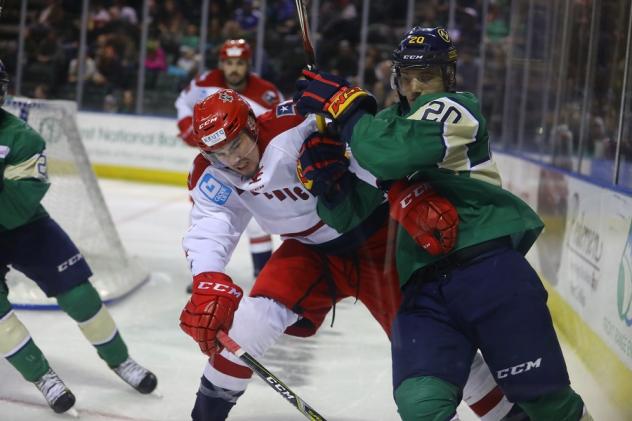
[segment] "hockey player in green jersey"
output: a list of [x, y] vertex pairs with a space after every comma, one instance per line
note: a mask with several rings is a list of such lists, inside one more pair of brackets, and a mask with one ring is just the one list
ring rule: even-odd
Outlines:
[[[82, 333], [95, 347], [98, 354], [116, 374], [140, 393], [151, 393], [157, 385], [156, 376], [129, 357], [127, 348], [113, 320], [97, 292], [88, 280], [92, 273], [79, 251], [64, 231], [48, 214], [40, 203], [49, 188], [44, 139], [19, 118], [0, 108], [0, 354], [19, 371], [22, 376], [38, 388], [51, 408], [59, 413], [71, 410], [76, 398], [51, 367], [25, 327], [16, 316], [8, 299], [8, 289], [5, 277], [10, 265], [34, 281], [48, 296], [55, 297], [60, 308], [77, 322]], [[4, 66], [0, 60], [0, 107], [3, 106], [9, 80]]]
[[[571, 387], [565, 363], [546, 303], [548, 293], [524, 256], [543, 228], [541, 220], [524, 202], [501, 187], [501, 180], [491, 154], [486, 124], [474, 95], [456, 91], [456, 51], [446, 29], [413, 27], [406, 35], [393, 54], [393, 85], [400, 97], [400, 103], [375, 114], [375, 100], [363, 90], [334, 75], [304, 71], [307, 81], [299, 86], [300, 92], [295, 98], [298, 112], [323, 114], [337, 123], [342, 137], [349, 145], [356, 160], [388, 189], [391, 216], [399, 223], [396, 241], [397, 266], [403, 293], [403, 303], [393, 325], [392, 344], [394, 397], [403, 420], [449, 420], [454, 416], [474, 353], [480, 349], [497, 382], [510, 401], [518, 403], [532, 420], [574, 421], [591, 419], [580, 396]], [[433, 219], [449, 225], [454, 215], [423, 205], [419, 200], [434, 191], [448, 199], [458, 210], [459, 228], [457, 243], [452, 251], [442, 248], [443, 239], [428, 234], [419, 221]], [[329, 224], [341, 231], [346, 230], [354, 210], [367, 208], [369, 196], [356, 189], [343, 203], [332, 209], [319, 205], [319, 215]]]

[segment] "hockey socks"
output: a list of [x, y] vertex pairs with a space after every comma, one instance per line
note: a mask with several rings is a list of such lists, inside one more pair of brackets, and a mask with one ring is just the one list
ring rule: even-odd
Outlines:
[[559, 421], [576, 421], [582, 419], [584, 408], [584, 404], [580, 396], [569, 386], [557, 392], [551, 393], [531, 401], [518, 403], [529, 416], [532, 420], [549, 419]]
[[85, 282], [56, 297], [59, 306], [73, 319], [77, 322], [83, 334], [96, 349], [98, 354], [107, 364], [111, 368], [115, 368], [124, 362], [129, 357], [127, 348], [116, 327], [115, 323], [107, 309], [103, 304], [97, 292], [89, 282]]
[[35, 344], [26, 328], [17, 317], [12, 308], [7, 298], [7, 290], [0, 287], [0, 354], [8, 360], [10, 364], [14, 366], [26, 380], [33, 382], [41, 378], [49, 369], [49, 365], [41, 350]]
[[192, 421], [224, 421], [240, 396], [245, 392], [243, 391], [238, 392], [226, 389], [213, 385], [209, 380], [202, 376], [195, 404], [191, 414]]
[[403, 421], [430, 420], [451, 420], [456, 413], [456, 408], [461, 400], [459, 388], [456, 386], [438, 378], [429, 376], [423, 376], [421, 377], [409, 378], [403, 381], [396, 389], [394, 395], [400, 416]]

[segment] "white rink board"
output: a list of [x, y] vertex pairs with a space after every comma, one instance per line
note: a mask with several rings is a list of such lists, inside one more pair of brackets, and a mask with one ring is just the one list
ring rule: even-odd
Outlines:
[[145, 117], [89, 112], [79, 112], [76, 117], [81, 135], [93, 165], [102, 165], [116, 167], [131, 167], [152, 170], [170, 171], [184, 173], [188, 173], [192, 162], [197, 153], [196, 149], [188, 146], [177, 136], [178, 130], [175, 119], [154, 117]]

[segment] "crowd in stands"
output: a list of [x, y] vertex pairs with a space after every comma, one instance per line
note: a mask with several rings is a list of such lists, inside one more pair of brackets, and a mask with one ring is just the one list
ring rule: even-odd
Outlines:
[[[253, 63], [261, 76], [277, 85], [286, 96], [292, 95], [296, 78], [306, 62], [293, 0], [267, 0], [264, 11], [260, 0], [210, 0], [206, 44], [200, 47], [201, 0], [148, 0], [148, 38], [145, 46], [143, 114], [175, 116], [174, 99], [201, 68], [216, 68], [219, 46], [228, 38], [245, 38], [256, 51], [257, 29], [265, 12], [265, 32], [261, 63]], [[581, 154], [580, 130], [588, 134], [585, 150], [592, 155], [611, 159], [615, 152], [614, 140], [618, 121], [618, 108], [607, 104], [619, 104], [623, 50], [622, 24], [611, 30], [600, 31], [599, 56], [608, 60], [597, 62], [597, 68], [605, 67], [610, 77], [595, 79], [589, 122], [583, 129], [575, 117], [582, 103], [587, 44], [590, 5], [578, 2], [573, 6], [578, 20], [571, 34], [574, 43], [586, 48], [571, 49], [568, 60], [577, 64], [570, 66], [563, 101], [554, 127], [553, 99], [545, 117], [538, 116], [542, 106], [537, 103], [527, 103], [527, 110], [532, 119], [525, 124], [529, 143], [518, 145], [525, 149], [564, 157]], [[505, 81], [508, 65], [511, 13], [518, 13], [520, 20], [526, 22], [529, 1], [512, 11], [510, 0], [458, 0], [450, 23], [450, 0], [416, 0], [412, 22], [424, 26], [448, 25], [459, 52], [457, 83], [460, 90], [478, 92], [481, 67], [481, 46], [486, 46], [482, 87], [482, 103], [492, 137], [505, 137], [507, 142], [518, 142], [519, 136], [507, 131], [518, 127], [520, 122], [506, 119], [518, 113], [518, 99], [510, 98], [511, 111], [506, 109]], [[363, 61], [359, 58], [363, 0], [320, 0], [316, 28], [312, 28], [319, 67], [357, 82], [363, 80], [364, 86], [376, 96], [381, 107], [397, 100], [390, 86], [390, 54], [406, 30], [408, 0], [370, 1], [367, 51]], [[137, 102], [143, 0], [91, 0], [87, 26], [87, 49], [81, 109], [134, 114]], [[76, 98], [79, 71], [78, 60], [83, 2], [72, 0], [30, 0], [28, 9], [21, 94], [38, 98]], [[3, 20], [14, 23], [0, 28], [0, 48], [9, 71], [15, 74], [18, 42], [19, 0], [7, 0]], [[552, 43], [548, 51], [541, 47], [547, 44], [537, 36], [546, 33], [536, 25], [533, 53], [554, 62], [562, 43]], [[528, 81], [534, 99], [545, 85], [551, 98], [556, 94], [555, 77], [548, 86], [532, 66]], [[627, 0], [605, 0], [601, 14], [615, 18]], [[537, 16], [550, 15], [556, 5], [540, 5], [532, 11]], [[526, 49], [526, 41], [513, 36], [513, 48]], [[486, 30], [483, 34], [482, 5], [488, 3]], [[512, 74], [520, 85], [520, 69]], [[538, 143], [542, 141], [541, 133], [545, 134], [545, 147]], [[523, 95], [517, 90], [510, 95]], [[522, 62], [514, 62], [519, 69]]]
[[[81, 108], [114, 112], [134, 112], [141, 43], [142, 0], [91, 0], [88, 14], [87, 35], [87, 55], [84, 67], [84, 92]], [[200, 46], [201, 2], [192, 0], [148, 0], [149, 23], [146, 47], [144, 112], [163, 115], [173, 115], [172, 103], [178, 92], [198, 71], [200, 64]], [[22, 94], [40, 98], [75, 98], [79, 73], [78, 58], [82, 11], [80, 2], [69, 0], [31, 0], [29, 4], [23, 73]], [[360, 73], [358, 52], [362, 0], [321, 0], [315, 39], [319, 67], [355, 80]], [[266, 4], [264, 52], [260, 67], [262, 76], [276, 84], [286, 95], [290, 95], [305, 59], [293, 0], [268, 0]], [[368, 48], [363, 73], [365, 86], [374, 90], [381, 103], [392, 101], [393, 97], [389, 87], [390, 67], [390, 53], [406, 29], [406, 0], [395, 0], [388, 2], [371, 2]], [[210, 69], [217, 64], [217, 50], [224, 40], [230, 38], [245, 38], [255, 49], [257, 27], [262, 16], [260, 0], [211, 0], [203, 66]], [[481, 37], [480, 0], [460, 0], [453, 32], [464, 44], [465, 56], [476, 57]], [[423, 1], [415, 10], [414, 22], [427, 25], [448, 24], [448, 0]], [[468, 89], [476, 89], [476, 68], [464, 60], [463, 67], [473, 67], [460, 73]], [[12, 42], [5, 43], [10, 51], [7, 57], [17, 55], [17, 32]], [[5, 59], [10, 69], [15, 70], [15, 62]], [[494, 28], [495, 36], [502, 37], [502, 29]]]

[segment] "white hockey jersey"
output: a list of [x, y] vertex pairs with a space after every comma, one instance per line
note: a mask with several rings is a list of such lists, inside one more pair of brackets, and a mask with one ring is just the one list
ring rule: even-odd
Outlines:
[[[314, 117], [305, 118], [296, 114], [291, 101], [280, 104], [273, 110], [259, 118], [259, 136], [258, 145], [261, 156], [258, 173], [251, 178], [246, 178], [228, 169], [215, 166], [201, 155], [196, 158], [189, 177], [189, 190], [194, 203], [191, 213], [191, 223], [182, 243], [193, 275], [208, 271], [223, 272], [242, 233], [252, 216], [266, 232], [280, 235], [282, 239], [292, 238], [307, 244], [323, 244], [342, 235], [322, 222], [317, 213], [317, 199], [309, 193], [299, 180], [296, 170], [297, 159], [304, 139], [317, 130]], [[361, 179], [375, 185], [375, 179], [352, 159], [350, 169]]]

